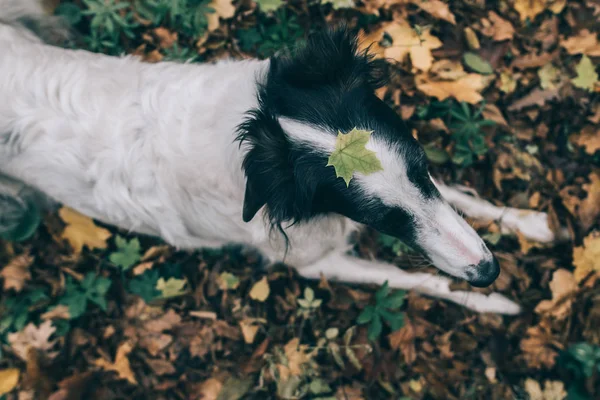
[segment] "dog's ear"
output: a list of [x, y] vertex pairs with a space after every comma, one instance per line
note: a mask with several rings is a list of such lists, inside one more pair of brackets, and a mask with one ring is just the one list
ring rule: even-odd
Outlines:
[[250, 178], [248, 178], [246, 183], [246, 187], [245, 191], [243, 209], [243, 221], [247, 223], [251, 221], [259, 210], [266, 204], [266, 200], [264, 194], [259, 191], [255, 186]]

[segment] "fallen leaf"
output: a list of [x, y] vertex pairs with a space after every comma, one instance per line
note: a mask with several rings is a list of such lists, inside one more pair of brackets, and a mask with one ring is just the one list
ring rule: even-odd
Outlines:
[[538, 382], [531, 378], [527, 378], [524, 386], [526, 391], [529, 395], [529, 400], [562, 400], [567, 397], [567, 393], [564, 387], [564, 383], [560, 381], [554, 381], [546, 380], [544, 383], [544, 388], [543, 392], [541, 386]]
[[239, 278], [232, 274], [227, 272], [224, 272], [219, 275], [218, 284], [220, 289], [224, 291], [229, 290], [234, 290], [238, 288], [240, 283], [240, 282]]
[[268, 297], [270, 293], [270, 289], [266, 275], [262, 279], [254, 284], [249, 294], [250, 298], [257, 301], [264, 302]]
[[204, 400], [218, 400], [220, 392], [223, 388], [223, 383], [219, 380], [215, 378], [209, 378], [209, 379], [201, 383], [198, 388], [197, 393], [199, 395], [199, 399]]
[[30, 348], [36, 349], [43, 353], [49, 358], [53, 358], [58, 354], [50, 351], [56, 343], [56, 341], [50, 341], [50, 338], [56, 330], [51, 321], [48, 320], [37, 326], [30, 322], [22, 331], [14, 333], [8, 334], [8, 341], [14, 353], [25, 361], [28, 359], [28, 353]]
[[[360, 42], [360, 47], [364, 50], [368, 48], [373, 55], [395, 60], [399, 62], [404, 62], [406, 58], [410, 56], [413, 67], [423, 71], [428, 71], [431, 67], [433, 63], [433, 56], [430, 50], [442, 47], [442, 42], [430, 33], [429, 29], [425, 29], [418, 32], [409, 25], [408, 22], [402, 20], [384, 24], [368, 35], [364, 36]], [[391, 45], [384, 47], [380, 45], [386, 33], [392, 41]]]
[[111, 237], [111, 233], [107, 230], [96, 226], [91, 219], [83, 215], [68, 207], [64, 207], [59, 210], [59, 216], [67, 225], [62, 233], [62, 238], [67, 240], [75, 253], [81, 253], [83, 246], [87, 246], [90, 250], [95, 248], [104, 249], [107, 247], [107, 239]]
[[597, 34], [596, 32], [591, 32], [587, 29], [582, 29], [576, 36], [572, 36], [560, 42], [560, 45], [570, 54], [583, 54], [594, 57], [600, 56], [600, 41], [598, 41]]
[[168, 49], [172, 47], [176, 44], [178, 40], [178, 36], [177, 32], [173, 32], [163, 27], [155, 28], [153, 32], [159, 41], [158, 46], [163, 49]]
[[600, 215], [600, 171], [597, 170], [590, 173], [588, 177], [591, 183], [582, 185], [582, 188], [587, 192], [587, 196], [582, 200], [581, 200], [578, 212], [582, 228], [586, 231], [594, 225]]
[[58, 384], [59, 390], [53, 393], [47, 400], [78, 400], [84, 398], [84, 395], [89, 386], [90, 382], [94, 376], [94, 372], [87, 371], [89, 372], [79, 373], [62, 380]]
[[162, 277], [157, 280], [156, 289], [162, 293], [161, 297], [168, 298], [180, 296], [186, 293], [185, 287], [187, 283], [187, 279], [177, 279], [172, 277], [165, 281]]
[[409, 0], [409, 2], [416, 5], [424, 11], [430, 14], [435, 18], [439, 19], [444, 20], [454, 25], [456, 24], [456, 20], [454, 14], [450, 11], [449, 4], [443, 1], [437, 0]]
[[333, 8], [336, 10], [347, 8], [352, 8], [356, 6], [354, 0], [323, 0], [322, 3], [323, 4], [329, 3], [332, 4]]
[[543, 12], [546, 8], [546, 4], [547, 0], [514, 0], [513, 5], [514, 9], [518, 12], [522, 22], [528, 19], [533, 22], [536, 16]]
[[301, 376], [303, 366], [311, 360], [315, 352], [310, 352], [308, 346], [304, 345], [300, 345], [300, 342], [298, 338], [294, 338], [287, 343], [284, 347], [284, 352], [287, 363], [285, 364], [278, 364], [277, 366], [281, 379], [285, 381], [286, 380], [293, 376]]
[[496, 13], [493, 11], [488, 12], [488, 18], [489, 24], [486, 24], [481, 30], [482, 34], [492, 38], [495, 42], [496, 41], [512, 40], [514, 36], [515, 31], [513, 25], [508, 21], [502, 18]]
[[552, 89], [558, 86], [561, 80], [560, 70], [555, 67], [552, 63], [548, 63], [538, 70], [538, 76], [540, 80], [540, 85], [542, 89]]
[[68, 320], [72, 318], [69, 312], [69, 307], [63, 304], [59, 304], [50, 310], [42, 314], [40, 317], [45, 320], [60, 319]]
[[426, 95], [434, 97], [441, 101], [451, 97], [459, 101], [464, 101], [471, 104], [478, 104], [483, 98], [479, 92], [483, 90], [490, 82], [490, 80], [479, 74], [472, 73], [454, 81], [433, 81], [425, 74], [417, 75], [415, 78], [417, 88]]
[[372, 132], [355, 128], [346, 134], [339, 131], [336, 140], [335, 149], [329, 157], [327, 166], [333, 166], [337, 177], [342, 177], [348, 187], [348, 185], [356, 172], [366, 175], [382, 170], [381, 163], [375, 152], [366, 148], [371, 136]]
[[584, 55], [576, 67], [577, 77], [571, 80], [571, 81], [575, 87], [587, 90], [588, 91], [593, 91], [596, 83], [598, 83], [598, 75], [595, 71], [595, 67], [591, 60], [588, 56]]
[[6, 369], [0, 370], [0, 397], [12, 391], [17, 385], [19, 381], [20, 373], [19, 369], [13, 368]]
[[503, 92], [509, 94], [515, 91], [516, 87], [517, 87], [517, 83], [516, 79], [513, 78], [513, 74], [508, 71], [503, 71], [500, 75], [500, 82], [499, 89]]
[[[212, 13], [208, 13], [206, 16], [208, 21], [208, 30], [211, 32], [215, 30], [219, 27], [219, 18], [228, 19], [234, 16], [235, 12], [235, 7], [232, 3], [232, 0], [212, 0], [208, 7], [212, 8], [216, 12]], [[260, 1], [263, 11], [267, 12], [262, 4], [264, 2]]]
[[176, 370], [172, 363], [166, 360], [162, 359], [145, 359], [146, 363], [152, 370], [156, 375], [160, 376], [174, 374]]
[[275, 11], [283, 5], [283, 0], [255, 0], [255, 1], [259, 6], [260, 10], [265, 13], [269, 13]]
[[544, 313], [548, 312], [557, 319], [563, 319], [570, 313], [573, 302], [573, 297], [565, 301], [565, 298], [576, 292], [578, 288], [577, 282], [572, 272], [565, 269], [559, 269], [553, 272], [551, 283], [550, 281], [549, 285], [552, 295], [552, 300], [543, 300], [536, 306], [535, 311], [537, 313]]
[[571, 136], [576, 145], [583, 147], [586, 153], [590, 155], [595, 155], [596, 151], [600, 150], [600, 129], [592, 125], [586, 125], [579, 134]]
[[463, 31], [465, 35], [465, 38], [470, 49], [472, 50], [476, 50], [480, 49], [481, 46], [478, 38], [476, 33], [475, 32], [471, 27], [466, 27]]
[[533, 90], [523, 97], [517, 100], [506, 109], [509, 111], [519, 111], [525, 108], [530, 107], [536, 105], [541, 107], [547, 102], [551, 100], [559, 98], [560, 94], [558, 86], [554, 88], [545, 90], [538, 88], [533, 89]]
[[129, 360], [127, 356], [133, 349], [132, 345], [128, 342], [123, 342], [118, 348], [116, 354], [114, 363], [108, 361], [103, 358], [98, 359], [93, 363], [97, 366], [107, 371], [115, 371], [120, 379], [124, 379], [133, 384], [137, 384], [135, 376], [131, 369]]
[[258, 331], [259, 327], [253, 320], [243, 320], [239, 322], [239, 323], [245, 343], [252, 344]]
[[547, 320], [543, 320], [537, 325], [527, 328], [525, 336], [520, 343], [520, 347], [523, 352], [524, 359], [527, 365], [531, 368], [539, 369], [543, 367], [550, 369], [555, 365], [558, 354], [553, 345], [553, 337], [551, 329]]
[[600, 232], [593, 232], [584, 238], [583, 245], [579, 247], [575, 247], [573, 250], [573, 263], [575, 267], [574, 276], [577, 282], [581, 282], [587, 275], [593, 272], [597, 274], [600, 270]]
[[31, 275], [29, 269], [33, 262], [33, 257], [28, 254], [23, 254], [12, 259], [0, 272], [0, 277], [4, 278], [3, 286], [4, 290], [14, 289], [16, 292], [20, 292], [23, 288], [27, 280], [31, 279]]

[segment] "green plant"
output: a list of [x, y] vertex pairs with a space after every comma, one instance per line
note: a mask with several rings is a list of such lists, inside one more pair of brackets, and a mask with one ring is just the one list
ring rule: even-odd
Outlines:
[[387, 280], [375, 294], [375, 305], [368, 305], [357, 318], [357, 324], [369, 324], [368, 331], [368, 336], [369, 340], [373, 341], [381, 334], [384, 320], [388, 323], [393, 331], [402, 327], [404, 323], [404, 314], [396, 311], [404, 304], [406, 292], [399, 290], [392, 293]]
[[117, 247], [117, 251], [113, 252], [109, 257], [109, 261], [119, 267], [124, 271], [129, 269], [138, 262], [141, 260], [141, 247], [138, 239], [136, 238], [129, 241], [119, 235], [116, 236], [115, 243]]
[[120, 44], [120, 36], [124, 35], [129, 38], [134, 38], [134, 28], [138, 27], [133, 17], [133, 13], [130, 9], [130, 3], [126, 2], [117, 2], [114, 0], [82, 0], [86, 8], [80, 14], [90, 17], [90, 35], [86, 37], [86, 41], [90, 50], [115, 54], [123, 50]]
[[[434, 101], [426, 106], [418, 108], [416, 114], [419, 119], [427, 119], [440, 118], [444, 120], [450, 131], [452, 138], [455, 143], [454, 155], [452, 156], [452, 160], [455, 164], [466, 167], [472, 165], [478, 156], [486, 154], [488, 150], [487, 146], [485, 142], [483, 128], [487, 126], [494, 126], [495, 122], [484, 118], [482, 114], [485, 107], [485, 103], [481, 103], [478, 107], [474, 108], [464, 102], [459, 103], [453, 100], [448, 99], [443, 101]], [[433, 154], [433, 149], [429, 149], [428, 157], [435, 156], [437, 159], [440, 155], [438, 151]], [[444, 161], [443, 159], [433, 160], [434, 161]]]
[[31, 319], [31, 310], [37, 305], [49, 299], [47, 295], [43, 289], [35, 289], [27, 292], [21, 293], [13, 297], [4, 297], [2, 303], [0, 303], [0, 315], [3, 315], [0, 319], [0, 336], [8, 333], [22, 330]]
[[486, 104], [481, 104], [478, 108], [473, 111], [467, 103], [461, 101], [460, 105], [453, 106], [450, 110], [450, 122], [448, 126], [456, 143], [455, 152], [452, 158], [454, 163], [464, 166], [470, 166], [474, 161], [476, 156], [487, 154], [488, 149], [485, 142], [482, 128], [486, 126], [491, 126], [496, 125], [494, 121], [484, 119], [481, 115]]
[[399, 239], [395, 238], [395, 237], [383, 234], [379, 234], [378, 240], [381, 245], [385, 247], [390, 249], [396, 255], [409, 254], [414, 252], [411, 247], [407, 245]]
[[250, 52], [255, 50], [260, 57], [268, 57], [272, 55], [280, 49], [292, 47], [298, 43], [304, 32], [294, 15], [288, 16], [286, 9], [281, 9], [276, 12], [274, 19], [267, 19], [263, 16], [258, 25], [248, 29], [238, 31], [237, 34], [239, 40], [240, 48], [244, 51]]
[[600, 346], [594, 345], [583, 342], [571, 346], [567, 352], [570, 357], [569, 367], [577, 372], [581, 372], [586, 377], [591, 377], [594, 373], [594, 371], [600, 372]]
[[158, 281], [160, 277], [159, 272], [155, 270], [150, 270], [145, 272], [138, 277], [129, 281], [128, 285], [128, 289], [130, 292], [139, 296], [147, 303], [148, 303], [157, 298], [160, 297], [161, 293], [156, 287]]
[[154, 25], [164, 25], [175, 29], [180, 33], [193, 38], [202, 36], [205, 32], [208, 26], [208, 19], [207, 15], [215, 12], [215, 10], [209, 6], [211, 0], [138, 0], [136, 3], [136, 9], [142, 18], [149, 20]]
[[111, 285], [110, 279], [99, 276], [89, 271], [81, 282], [77, 282], [70, 276], [67, 277], [65, 288], [65, 293], [58, 302], [68, 307], [71, 319], [77, 318], [83, 315], [87, 308], [88, 301], [98, 305], [104, 312], [108, 308], [105, 297]]
[[314, 298], [314, 292], [312, 288], [306, 287], [304, 291], [304, 298], [297, 299], [298, 305], [300, 306], [297, 312], [298, 315], [307, 318], [313, 314], [322, 304], [322, 300]]

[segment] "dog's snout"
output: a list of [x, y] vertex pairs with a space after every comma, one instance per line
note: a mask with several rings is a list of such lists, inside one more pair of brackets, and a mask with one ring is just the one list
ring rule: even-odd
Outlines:
[[469, 282], [472, 286], [479, 287], [486, 287], [492, 284], [500, 274], [500, 267], [497, 260], [494, 256], [491, 260], [482, 261], [478, 265], [474, 267], [471, 280], [470, 278]]

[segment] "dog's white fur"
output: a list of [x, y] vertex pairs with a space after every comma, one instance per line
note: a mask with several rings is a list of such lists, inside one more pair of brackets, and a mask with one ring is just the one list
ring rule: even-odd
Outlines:
[[[260, 217], [244, 224], [241, 217], [245, 180], [241, 166], [245, 150], [235, 143], [235, 131], [247, 111], [257, 106], [257, 81], [263, 80], [269, 62], [255, 61], [220, 62], [216, 65], [146, 64], [133, 57], [118, 58], [81, 51], [65, 50], [47, 45], [14, 24], [0, 24], [0, 160], [0, 173], [20, 181], [89, 216], [131, 231], [160, 236], [179, 248], [217, 247], [235, 241], [255, 247], [272, 261], [282, 261], [286, 251], [286, 240]], [[388, 264], [362, 260], [347, 255], [348, 237], [361, 227], [345, 217], [332, 215], [289, 227], [286, 231], [290, 241], [286, 262], [296, 267], [301, 275], [310, 278], [325, 277], [350, 282], [382, 284], [386, 280], [395, 288], [413, 289], [458, 303], [477, 311], [511, 314], [519, 312], [519, 306], [499, 294], [485, 295], [473, 292], [449, 291], [449, 278], [423, 273], [408, 273]], [[405, 169], [385, 144], [373, 141], [369, 144], [384, 164], [384, 172], [366, 176], [356, 175], [365, 191], [374, 190], [392, 204], [400, 200], [416, 214], [422, 231], [435, 227], [442, 234], [421, 240], [435, 264], [456, 276], [463, 276], [462, 265], [475, 263], [491, 255], [479, 237], [444, 201], [428, 205], [411, 188]], [[326, 136], [315, 134], [310, 127], [283, 119], [279, 122], [292, 140], [303, 140], [331, 150], [333, 143]], [[0, 21], [11, 22], [22, 16], [41, 15], [28, 7], [40, 7], [36, 0], [0, 0]], [[407, 184], [396, 190], [399, 181]]]

